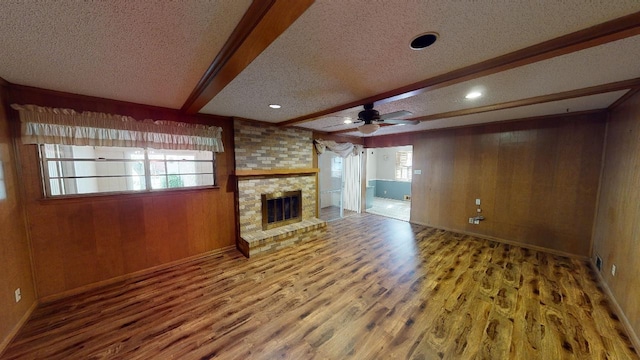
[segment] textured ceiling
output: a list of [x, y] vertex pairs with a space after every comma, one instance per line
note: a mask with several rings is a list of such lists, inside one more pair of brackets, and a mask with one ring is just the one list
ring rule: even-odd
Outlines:
[[[272, 122], [279, 122], [377, 94], [489, 59], [621, 16], [640, 9], [639, 1], [591, 2], [580, 1], [396, 1], [391, 7], [389, 2], [355, 1], [318, 1], [241, 74], [201, 111], [205, 113], [237, 116]], [[440, 33], [440, 39], [430, 48], [420, 51], [410, 50], [409, 43], [414, 36], [429, 31]], [[272, 102], [284, 106], [276, 111], [270, 111], [267, 106]]]
[[[640, 57], [640, 36], [625, 39], [546, 60], [428, 92], [409, 98], [394, 102], [377, 105], [376, 109], [382, 114], [399, 110], [406, 110], [413, 113], [409, 118], [502, 103], [539, 96], [552, 94], [604, 84], [639, 77], [637, 62]], [[321, 131], [335, 131], [357, 126], [353, 125], [334, 126], [348, 118], [355, 120], [361, 108], [351, 108], [314, 121], [299, 125]], [[468, 100], [463, 97], [472, 90], [479, 90], [485, 95], [479, 99]], [[611, 54], [617, 54], [614, 58]], [[609, 103], [602, 107], [608, 107]]]
[[[571, 0], [523, 1], [418, 1], [318, 0], [201, 109], [201, 113], [239, 117], [276, 123], [357, 101], [456, 70], [611, 20], [640, 11], [640, 0], [598, 1]], [[0, 77], [12, 83], [74, 93], [180, 109], [251, 4], [251, 0], [55, 1], [0, 1]], [[626, 80], [640, 78], [640, 39], [638, 35], [429, 91], [399, 101], [375, 104], [380, 113], [408, 110], [418, 117], [548, 95]], [[607, 108], [625, 92], [614, 91], [609, 93], [423, 122], [416, 126], [389, 126], [378, 131], [375, 135], [458, 126], [575, 111]], [[323, 131], [336, 131], [356, 127], [343, 124], [344, 118], [356, 118], [359, 106], [296, 125]], [[414, 35], [435, 30], [441, 37], [432, 47], [421, 51], [410, 50], [409, 43]], [[482, 89], [484, 96], [471, 102], [462, 98], [470, 89]], [[274, 111], [267, 107], [274, 102], [283, 107]]]
[[12, 83], [68, 92], [173, 108], [180, 108], [231, 33], [250, 4], [250, 0], [178, 1], [133, 1], [129, 0], [85, 1], [68, 0], [56, 1], [4, 1], [0, 2], [0, 77]]

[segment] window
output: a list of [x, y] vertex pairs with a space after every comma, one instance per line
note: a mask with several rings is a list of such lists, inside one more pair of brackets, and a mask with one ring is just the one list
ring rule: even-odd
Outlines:
[[7, 198], [5, 182], [4, 177], [3, 163], [0, 160], [0, 200], [3, 200]]
[[80, 194], [147, 191], [161, 189], [206, 186], [215, 185], [215, 157], [213, 151], [185, 150], [160, 150], [148, 148], [62, 145], [46, 144], [39, 146], [45, 196], [50, 197]]
[[412, 151], [397, 151], [396, 154], [396, 173], [395, 178], [399, 181], [412, 181]]
[[215, 152], [223, 152], [222, 128], [208, 125], [148, 119], [139, 121], [129, 116], [37, 106], [14, 104], [10, 106], [19, 112], [21, 125], [21, 140], [23, 144], [38, 144], [43, 189], [46, 197], [81, 194], [130, 192], [215, 185]]
[[341, 178], [342, 176], [343, 165], [342, 158], [336, 155], [336, 156], [331, 159], [332, 160], [331, 165], [331, 177], [334, 178]]

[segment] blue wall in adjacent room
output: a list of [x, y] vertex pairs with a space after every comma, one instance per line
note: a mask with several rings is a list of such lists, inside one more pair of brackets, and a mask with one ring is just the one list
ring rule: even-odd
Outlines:
[[400, 181], [386, 180], [372, 180], [368, 182], [371, 187], [372, 184], [375, 188], [375, 197], [387, 198], [389, 199], [404, 200], [404, 195], [411, 195], [411, 182]]

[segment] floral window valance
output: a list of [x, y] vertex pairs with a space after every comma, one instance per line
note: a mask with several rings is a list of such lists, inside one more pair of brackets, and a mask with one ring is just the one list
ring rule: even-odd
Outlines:
[[160, 120], [156, 121], [147, 119], [140, 122], [129, 116], [92, 112], [77, 112], [71, 109], [65, 109], [42, 107], [34, 105], [24, 105], [12, 104], [11, 107], [19, 112], [22, 126], [22, 141], [26, 144], [54, 144], [88, 146], [147, 147], [156, 149], [199, 150], [218, 152], [224, 151], [221, 135], [222, 129], [219, 127]]

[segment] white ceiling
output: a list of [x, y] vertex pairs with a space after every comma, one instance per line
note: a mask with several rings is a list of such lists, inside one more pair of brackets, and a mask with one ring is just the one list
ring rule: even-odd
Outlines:
[[181, 107], [250, 4], [251, 0], [177, 1], [133, 1], [129, 0], [87, 1], [65, 0], [60, 1], [2, 0], [0, 6], [0, 76], [11, 83], [67, 92], [172, 108]]
[[[201, 113], [240, 117], [276, 123], [356, 101], [487, 60], [613, 19], [640, 11], [640, 0], [596, 1], [573, 0], [523, 1], [417, 1], [318, 0], [202, 109]], [[250, 5], [250, 0], [125, 1], [44, 1], [0, 1], [0, 76], [10, 83], [179, 109], [183, 104]], [[640, 77], [640, 39], [638, 35], [423, 93], [407, 99], [375, 105], [381, 113], [408, 109], [417, 117], [547, 95]], [[424, 122], [415, 126], [389, 126], [377, 131], [375, 135], [458, 126], [575, 111], [606, 108], [626, 92], [617, 92]], [[345, 130], [356, 125], [340, 125], [346, 117], [355, 118], [360, 108], [356, 107], [296, 125], [323, 131]], [[440, 39], [430, 48], [420, 51], [410, 50], [409, 43], [414, 36], [428, 31], [439, 32]], [[483, 89], [484, 97], [472, 101], [464, 100], [464, 94], [475, 88]], [[267, 107], [273, 103], [282, 104], [282, 109], [273, 110]]]

